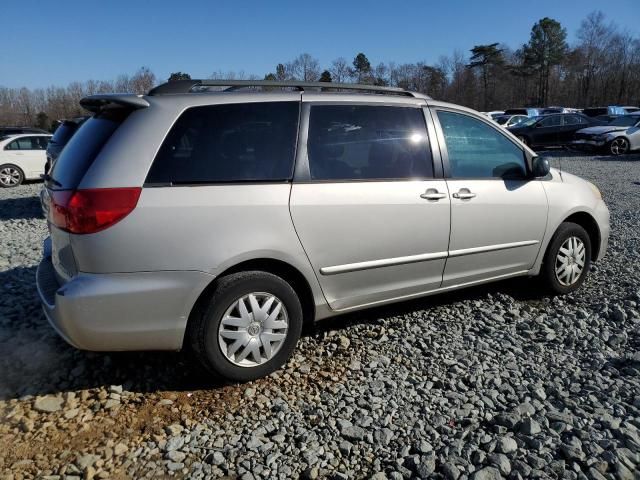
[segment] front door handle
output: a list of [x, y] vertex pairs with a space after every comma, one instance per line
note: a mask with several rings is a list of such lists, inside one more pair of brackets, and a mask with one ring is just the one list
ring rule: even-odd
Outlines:
[[420, 197], [427, 200], [431, 200], [436, 201], [444, 198], [448, 195], [446, 193], [442, 193], [438, 192], [438, 190], [434, 188], [430, 188], [425, 191], [425, 193], [421, 194]]
[[471, 199], [477, 196], [476, 195], [476, 194], [471, 192], [468, 188], [461, 188], [459, 191], [453, 194], [453, 197], [457, 199], [464, 199], [462, 200]]

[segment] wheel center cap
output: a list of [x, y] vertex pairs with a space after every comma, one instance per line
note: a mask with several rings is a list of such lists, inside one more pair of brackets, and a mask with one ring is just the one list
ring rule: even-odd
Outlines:
[[248, 326], [247, 330], [248, 334], [252, 336], [256, 336], [260, 333], [261, 329], [261, 324], [257, 322], [253, 322]]

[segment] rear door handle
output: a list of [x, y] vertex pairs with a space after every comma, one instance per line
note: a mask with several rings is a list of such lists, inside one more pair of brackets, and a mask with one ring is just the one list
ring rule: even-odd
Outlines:
[[432, 200], [436, 201], [444, 198], [448, 195], [446, 193], [442, 193], [438, 192], [438, 190], [434, 188], [430, 188], [425, 191], [425, 193], [421, 194], [420, 197], [427, 200]]
[[471, 192], [470, 190], [466, 188], [462, 188], [457, 192], [453, 194], [453, 197], [457, 199], [464, 199], [462, 200], [471, 199], [477, 196], [476, 195], [476, 194]]

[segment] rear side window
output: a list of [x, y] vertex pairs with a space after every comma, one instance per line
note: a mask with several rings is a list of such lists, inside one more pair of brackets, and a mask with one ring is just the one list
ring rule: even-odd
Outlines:
[[47, 186], [54, 189], [75, 189], [79, 184], [91, 165], [111, 136], [127, 117], [131, 111], [123, 108], [114, 108], [98, 114], [87, 120], [71, 138], [53, 165], [51, 175], [52, 181]]
[[5, 148], [5, 150], [41, 150], [45, 149], [48, 141], [48, 137], [21, 137], [8, 144]]
[[388, 180], [433, 177], [433, 167], [430, 153], [424, 116], [422, 109], [400, 107], [357, 105], [316, 105], [311, 107], [308, 141], [308, 148], [310, 175], [313, 180]]
[[158, 152], [145, 183], [155, 184], [192, 184], [251, 181], [284, 181], [292, 179], [299, 112], [299, 102], [263, 102], [261, 103], [234, 104], [194, 107], [185, 111], [174, 124]]

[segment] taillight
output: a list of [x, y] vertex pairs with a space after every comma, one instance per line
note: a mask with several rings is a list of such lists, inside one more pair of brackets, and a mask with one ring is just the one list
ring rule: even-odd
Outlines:
[[137, 204], [142, 188], [105, 188], [103, 189], [84, 189], [72, 191], [49, 191], [50, 200], [49, 219], [56, 227], [74, 234], [87, 234], [99, 232], [117, 223], [133, 211]]

